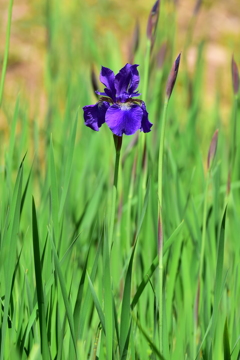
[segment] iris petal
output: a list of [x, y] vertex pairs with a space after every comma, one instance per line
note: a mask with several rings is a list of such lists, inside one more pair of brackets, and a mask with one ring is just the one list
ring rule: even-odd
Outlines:
[[100, 81], [105, 85], [104, 92], [96, 91], [97, 94], [101, 96], [100, 100], [97, 104], [83, 107], [85, 125], [98, 132], [102, 124], [106, 122], [108, 126], [114, 134], [121, 136], [124, 134], [131, 135], [139, 130], [146, 133], [151, 131], [152, 124], [148, 119], [148, 114], [144, 101], [133, 99], [141, 95], [137, 90], [140, 78], [137, 65], [126, 64], [115, 77], [113, 70], [105, 67], [102, 67], [100, 75]]
[[143, 111], [143, 115], [141, 125], [141, 132], [142, 130], [145, 134], [146, 133], [151, 131], [152, 124], [153, 125], [148, 119], [148, 113], [146, 109], [145, 103], [142, 101], [141, 107]]
[[115, 79], [116, 96], [121, 100], [121, 96], [125, 93], [127, 93], [130, 97], [133, 92], [137, 89], [139, 82], [139, 74], [137, 69], [138, 65], [134, 65], [126, 64], [119, 72], [116, 76]]
[[102, 66], [101, 72], [100, 75], [100, 80], [106, 87], [104, 90], [107, 96], [110, 96], [115, 102], [116, 91], [114, 82], [115, 76], [113, 71], [108, 68]]
[[83, 107], [84, 113], [84, 115], [85, 125], [96, 131], [99, 131], [99, 129], [105, 121], [105, 115], [109, 105], [108, 103], [104, 101], [105, 102], [99, 102], [94, 105], [85, 106]]
[[105, 118], [106, 123], [114, 134], [118, 136], [122, 136], [123, 134], [130, 135], [134, 134], [138, 130], [141, 128], [141, 124], [143, 113], [143, 111], [139, 105], [135, 105], [126, 104], [120, 105], [114, 104], [108, 108]]
[[137, 70], [138, 65], [131, 65], [131, 73], [132, 77], [131, 80], [131, 85], [128, 91], [128, 92], [130, 95], [139, 96], [137, 95], [138, 93], [134, 91], [136, 90], [139, 84], [140, 79], [138, 69]]

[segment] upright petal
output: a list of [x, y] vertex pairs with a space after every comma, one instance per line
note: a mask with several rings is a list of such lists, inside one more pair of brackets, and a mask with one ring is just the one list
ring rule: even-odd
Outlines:
[[108, 68], [102, 66], [101, 72], [100, 75], [100, 80], [106, 87], [104, 90], [107, 96], [111, 97], [115, 102], [116, 91], [114, 82], [115, 78], [114, 72]]
[[143, 113], [143, 111], [139, 105], [126, 104], [128, 103], [119, 105], [115, 104], [109, 107], [106, 113], [105, 120], [110, 129], [114, 134], [118, 136], [122, 136], [123, 134], [130, 135], [134, 134], [138, 130], [141, 128], [141, 124]]
[[85, 125], [96, 131], [99, 131], [99, 129], [105, 121], [105, 115], [107, 110], [109, 106], [108, 102], [104, 101], [103, 102], [99, 102], [94, 105], [85, 106], [83, 107], [84, 115]]
[[125, 92], [126, 93], [130, 95], [137, 89], [139, 82], [139, 74], [137, 69], [138, 65], [134, 65], [126, 64], [119, 72], [116, 76], [115, 79], [116, 96], [121, 99], [121, 94], [122, 96]]
[[131, 68], [132, 79], [131, 80], [131, 85], [128, 91], [131, 96], [135, 91], [135, 94], [134, 96], [138, 96], [136, 91], [134, 90], [136, 90], [139, 84], [140, 78], [139, 73], [137, 67], [140, 65], [132, 65]]
[[141, 125], [141, 131], [143, 131], [145, 133], [150, 132], [153, 125], [148, 119], [148, 113], [146, 109], [145, 103], [143, 102], [142, 101], [141, 107], [143, 111], [143, 115]]

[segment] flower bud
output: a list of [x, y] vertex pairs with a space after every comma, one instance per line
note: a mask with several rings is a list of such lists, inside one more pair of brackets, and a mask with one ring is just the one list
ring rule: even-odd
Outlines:
[[177, 78], [180, 61], [181, 56], [181, 52], [176, 59], [170, 72], [167, 83], [166, 90], [166, 95], [168, 100], [169, 100], [171, 95]]
[[147, 36], [148, 38], [151, 42], [151, 47], [153, 46], [155, 39], [155, 35], [158, 22], [159, 15], [160, 1], [161, 0], [157, 0], [153, 7], [151, 11], [148, 19], [147, 30]]

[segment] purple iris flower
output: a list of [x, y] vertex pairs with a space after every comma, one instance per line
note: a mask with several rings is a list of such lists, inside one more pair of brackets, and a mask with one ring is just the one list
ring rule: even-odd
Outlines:
[[137, 90], [140, 77], [137, 69], [138, 65], [134, 65], [126, 64], [115, 77], [114, 71], [102, 66], [100, 77], [101, 83], [105, 85], [104, 92], [95, 91], [97, 94], [101, 96], [98, 102], [95, 105], [83, 106], [85, 125], [98, 132], [104, 121], [113, 133], [118, 136], [122, 136], [123, 134], [130, 135], [134, 134], [138, 130], [142, 131], [145, 133], [150, 132], [152, 124], [148, 119], [148, 113], [145, 104], [142, 100], [134, 99], [140, 95]]

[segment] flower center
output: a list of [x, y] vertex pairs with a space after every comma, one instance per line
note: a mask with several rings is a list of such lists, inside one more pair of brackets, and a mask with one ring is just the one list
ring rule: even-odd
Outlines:
[[129, 102], [127, 103], [119, 103], [118, 105], [120, 106], [121, 110], [129, 110], [131, 107], [131, 103]]

